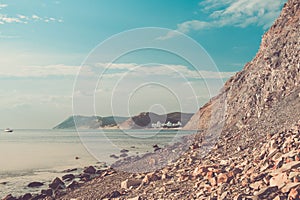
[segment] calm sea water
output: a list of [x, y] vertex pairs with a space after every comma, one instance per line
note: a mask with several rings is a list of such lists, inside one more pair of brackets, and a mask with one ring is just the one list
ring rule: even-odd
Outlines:
[[[98, 162], [106, 162], [108, 165], [117, 160], [110, 157], [111, 154], [120, 155], [120, 149], [129, 149], [129, 155], [135, 155], [153, 151], [152, 147], [153, 143], [162, 146], [175, 142], [180, 141], [180, 137], [192, 133], [188, 131], [174, 130], [132, 130], [128, 131], [114, 130], [107, 130], [103, 131], [97, 130], [86, 130], [77, 132], [73, 130], [16, 130], [12, 133], [0, 132], [0, 199], [4, 196], [11, 193], [15, 195], [20, 195], [26, 192], [38, 192], [43, 188], [34, 189], [30, 189], [26, 187], [29, 182], [36, 181], [44, 182], [46, 186], [54, 178], [63, 176], [62, 170], [73, 168], [82, 168], [89, 165], [94, 165]], [[74, 158], [79, 156], [79, 160]]]

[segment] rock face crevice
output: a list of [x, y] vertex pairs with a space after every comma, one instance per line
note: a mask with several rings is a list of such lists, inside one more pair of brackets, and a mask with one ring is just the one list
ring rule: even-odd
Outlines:
[[[236, 74], [226, 82], [219, 95], [212, 99], [197, 112], [186, 125], [185, 129], [207, 130], [208, 127], [207, 122], [212, 120], [211, 117], [212, 110], [219, 110], [215, 107], [221, 105], [217, 103], [222, 97], [226, 96], [226, 104], [225, 123], [223, 128], [223, 132], [232, 132], [232, 134], [243, 131], [256, 130], [265, 121], [263, 128], [273, 127], [275, 125], [266, 123], [269, 121], [275, 122], [280, 115], [291, 109], [288, 104], [283, 103], [288, 99], [291, 101], [299, 101], [300, 99], [291, 99], [291, 95], [299, 90], [300, 78], [300, 61], [299, 57], [300, 51], [300, 5], [299, 0], [289, 0], [285, 5], [279, 17], [274, 24], [263, 36], [260, 48], [254, 59], [245, 65], [244, 69]], [[292, 115], [286, 118], [286, 122], [294, 123], [300, 119], [298, 115], [295, 119]], [[295, 107], [294, 112], [300, 112]], [[269, 119], [274, 117], [274, 121]], [[282, 108], [283, 104], [287, 107]]]

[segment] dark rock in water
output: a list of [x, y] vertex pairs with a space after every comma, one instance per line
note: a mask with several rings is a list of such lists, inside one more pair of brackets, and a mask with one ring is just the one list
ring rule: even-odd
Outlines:
[[62, 175], [62, 180], [66, 181], [70, 181], [74, 179], [75, 177], [75, 175], [71, 174], [67, 174], [63, 176]]
[[90, 166], [86, 168], [82, 171], [85, 173], [91, 174], [95, 174], [96, 173], [96, 169], [92, 166]]
[[41, 190], [41, 194], [48, 196], [52, 196], [53, 194], [53, 193], [52, 189], [48, 189], [44, 190]]
[[76, 156], [75, 159], [78, 160], [80, 158]]
[[40, 182], [32, 182], [27, 185], [27, 186], [32, 188], [35, 187], [39, 187], [45, 184], [42, 183]]
[[127, 157], [128, 155], [129, 154], [123, 153], [119, 156], [122, 157]]
[[114, 154], [110, 155], [111, 159], [112, 158], [118, 159], [119, 157]]
[[68, 173], [72, 172], [77, 171], [77, 168], [75, 168], [71, 169], [63, 170], [62, 173]]
[[81, 181], [89, 181], [91, 179], [91, 175], [87, 173], [82, 173], [84, 174], [80, 174], [79, 177]]
[[72, 190], [77, 188], [81, 186], [80, 185], [77, 181], [73, 181], [72, 183], [67, 186], [67, 188], [72, 189]]
[[53, 183], [49, 184], [49, 187], [54, 190], [62, 189], [65, 188], [65, 184], [64, 183], [60, 178], [56, 177], [52, 182]]
[[122, 149], [121, 151], [120, 149], [120, 153], [126, 153], [130, 151], [126, 149]]
[[121, 193], [118, 191], [114, 191], [110, 193], [105, 196], [105, 198], [116, 198], [121, 196]]
[[8, 195], [1, 200], [18, 200], [10, 194]]
[[32, 197], [31, 193], [27, 193], [22, 196], [18, 198], [20, 199], [18, 200], [30, 200]]
[[151, 147], [155, 148], [159, 148], [160, 147], [156, 144], [155, 144]]
[[0, 183], [1, 185], [5, 185], [9, 182], [2, 182]]

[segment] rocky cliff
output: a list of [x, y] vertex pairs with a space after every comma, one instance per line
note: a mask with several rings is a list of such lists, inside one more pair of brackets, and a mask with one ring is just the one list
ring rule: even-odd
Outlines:
[[[199, 131], [195, 138], [191, 138], [192, 142], [187, 151], [175, 162], [171, 162], [163, 168], [150, 173], [128, 174], [116, 173], [115, 178], [99, 179], [92, 184], [84, 186], [84, 189], [75, 190], [61, 199], [68, 199], [80, 196], [96, 198], [91, 193], [92, 189], [105, 187], [104, 182], [109, 183], [113, 182], [107, 191], [95, 193], [100, 198], [110, 198], [116, 196], [121, 199], [218, 199], [222, 200], [229, 199], [242, 200], [251, 199], [255, 200], [262, 199], [288, 199], [295, 200], [300, 199], [300, 154], [299, 150], [300, 118], [300, 68], [299, 64], [300, 42], [300, 0], [289, 0], [276, 22], [263, 37], [260, 49], [254, 59], [245, 66], [243, 70], [228, 80], [218, 96], [214, 97], [195, 114], [184, 128], [195, 129]], [[159, 158], [153, 156], [148, 158], [144, 167], [159, 164], [162, 158], [169, 158], [161, 151]], [[135, 163], [131, 163], [131, 168], [142, 167]], [[205, 138], [214, 138], [212, 145]], [[205, 150], [207, 145], [211, 147], [207, 154]], [[221, 129], [220, 134], [214, 134]], [[204, 137], [208, 135], [217, 137]]]
[[[54, 192], [55, 199], [140, 199], [216, 199], [253, 200], [266, 199], [281, 200], [285, 199], [294, 200], [300, 200], [300, 90], [299, 83], [300, 18], [300, 0], [289, 0], [278, 19], [268, 32], [264, 35], [260, 49], [256, 56], [242, 71], [238, 73], [227, 82], [219, 95], [212, 99], [193, 116], [186, 128], [198, 129], [200, 133], [195, 136], [205, 136], [205, 134], [212, 134], [218, 129], [223, 128], [220, 136], [208, 153], [204, 152], [206, 143], [202, 138], [185, 143], [190, 146], [179, 159], [151, 172], [143, 172], [133, 174], [115, 170], [111, 168], [103, 171], [99, 170], [99, 176], [93, 180], [83, 183], [73, 182], [68, 186], [67, 195], [65, 190], [58, 190]], [[152, 155], [142, 158], [140, 164], [144, 162], [144, 167], [128, 160], [130, 165], [124, 167], [138, 168], [159, 165], [166, 157], [163, 153], [166, 149], [157, 151], [158, 158]], [[177, 154], [181, 146], [170, 150]], [[50, 194], [46, 199], [53, 199]], [[7, 196], [6, 200], [12, 198]]]
[[[299, 113], [300, 65], [299, 55], [300, 53], [300, 19], [299, 0], [290, 0], [285, 5], [280, 16], [269, 30], [263, 36], [260, 48], [254, 59], [250, 62], [246, 64], [243, 70], [239, 72], [226, 82], [220, 94], [205, 105], [194, 115], [185, 127], [187, 129], [207, 130], [215, 126], [218, 120], [210, 119], [214, 112], [224, 112], [224, 121], [222, 133], [229, 133], [233, 136], [240, 133], [252, 137], [261, 137], [260, 130], [277, 131], [286, 126], [295, 123], [300, 117]], [[216, 121], [209, 125], [207, 123], [211, 121]]]

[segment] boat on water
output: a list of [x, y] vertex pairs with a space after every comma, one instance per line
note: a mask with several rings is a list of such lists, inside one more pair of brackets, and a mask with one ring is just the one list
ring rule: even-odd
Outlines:
[[3, 132], [13, 132], [13, 130], [9, 128], [7, 128], [3, 130], [5, 131]]

